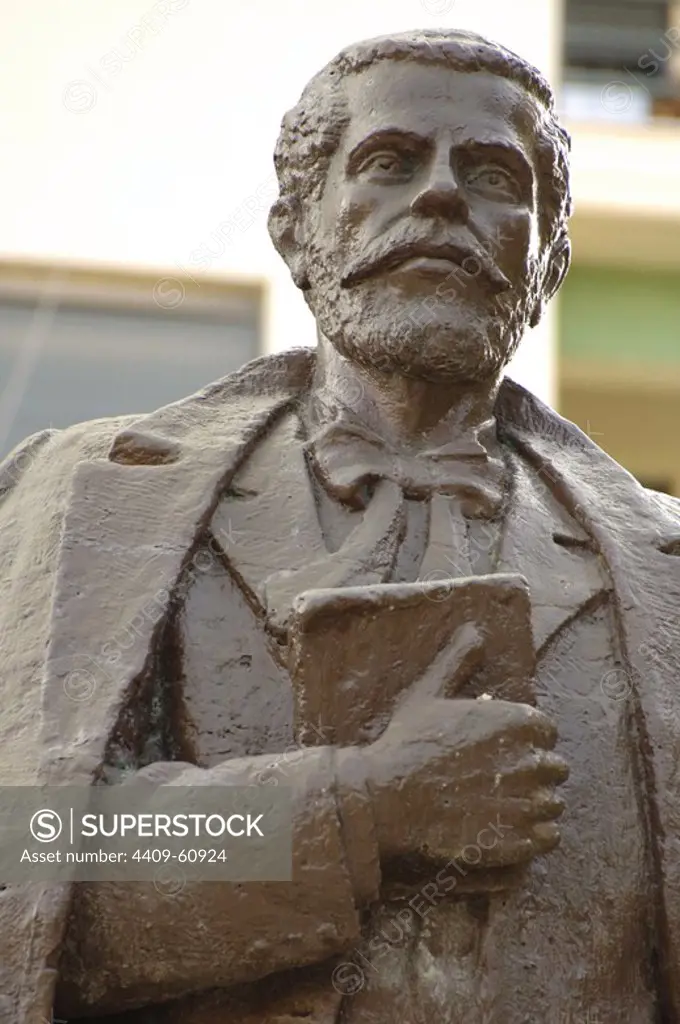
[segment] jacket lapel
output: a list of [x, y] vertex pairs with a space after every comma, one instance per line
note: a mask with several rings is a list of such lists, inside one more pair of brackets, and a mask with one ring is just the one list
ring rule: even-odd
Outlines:
[[657, 956], [664, 1020], [680, 1018], [680, 626], [680, 502], [645, 490], [574, 425], [564, 420], [516, 384], [506, 381], [499, 402], [499, 422], [546, 486], [557, 495], [596, 544], [614, 583], [619, 635], [626, 672], [625, 699], [629, 700], [631, 711], [631, 746], [637, 761], [637, 773], [645, 811], [650, 865], [656, 885]]
[[403, 532], [404, 502], [400, 488], [386, 480], [377, 490], [372, 502], [339, 550], [331, 553], [326, 545], [299, 431], [299, 420], [296, 411], [292, 410], [281, 418], [267, 439], [251, 456], [217, 507], [211, 526], [212, 533], [227, 555], [231, 566], [266, 618], [269, 628], [286, 644], [295, 599], [301, 592], [322, 587], [341, 587], [382, 581], [391, 567]]
[[566, 625], [583, 612], [593, 607], [608, 588], [608, 583], [597, 560], [592, 543], [584, 529], [571, 517], [522, 458], [515, 455], [511, 458], [513, 475], [513, 493], [503, 529], [498, 567], [499, 572], [520, 572], [527, 580], [531, 597], [532, 627], [536, 652], [539, 657], [553, 637]]
[[292, 410], [281, 417], [267, 438], [255, 451], [237, 474], [217, 508], [211, 524], [212, 534], [229, 559], [230, 564], [263, 612], [266, 605], [266, 579], [275, 572], [296, 572], [310, 561], [322, 558], [327, 554], [299, 432], [299, 416]]

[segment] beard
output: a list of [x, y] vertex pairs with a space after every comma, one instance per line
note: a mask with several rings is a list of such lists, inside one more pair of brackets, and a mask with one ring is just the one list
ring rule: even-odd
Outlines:
[[484, 281], [466, 274], [460, 267], [452, 268], [451, 276], [438, 282], [424, 281], [418, 290], [400, 287], [384, 276], [370, 277], [350, 287], [342, 287], [340, 273], [333, 259], [317, 250], [310, 262], [309, 289], [305, 291], [305, 299], [315, 317], [319, 330], [341, 355], [367, 369], [439, 383], [454, 382], [480, 382], [498, 376], [518, 347], [537, 297], [535, 268], [531, 267], [524, 287], [493, 294]]

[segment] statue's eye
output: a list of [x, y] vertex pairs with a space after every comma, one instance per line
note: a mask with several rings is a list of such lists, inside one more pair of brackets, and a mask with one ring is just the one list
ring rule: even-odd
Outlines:
[[372, 179], [389, 178], [400, 178], [406, 176], [409, 172], [410, 162], [405, 155], [392, 151], [378, 151], [365, 159], [359, 169], [359, 173]]
[[480, 174], [478, 178], [491, 187], [504, 187], [507, 180], [507, 175], [499, 169], [488, 169]]
[[492, 164], [470, 168], [465, 178], [466, 187], [488, 198], [497, 199], [508, 199], [517, 202], [521, 197], [521, 188], [516, 180], [509, 170], [498, 164]]

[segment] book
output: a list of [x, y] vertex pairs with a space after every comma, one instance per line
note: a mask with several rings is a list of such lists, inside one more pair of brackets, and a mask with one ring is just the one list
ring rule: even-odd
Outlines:
[[340, 746], [369, 743], [378, 738], [396, 709], [408, 701], [420, 701], [438, 697], [512, 700], [536, 705], [533, 683], [536, 659], [531, 624], [531, 609], [528, 583], [522, 575], [506, 573], [441, 580], [312, 590], [301, 593], [295, 601], [291, 623], [289, 667], [294, 691], [296, 740], [303, 745], [333, 744]]

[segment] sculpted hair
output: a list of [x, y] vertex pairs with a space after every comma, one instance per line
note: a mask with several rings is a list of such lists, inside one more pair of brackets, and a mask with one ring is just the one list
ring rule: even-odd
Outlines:
[[342, 79], [384, 60], [405, 61], [440, 65], [468, 72], [485, 71], [514, 81], [536, 100], [540, 120], [536, 127], [536, 139], [541, 211], [541, 229], [544, 242], [552, 246], [566, 233], [566, 222], [572, 211], [568, 162], [571, 137], [558, 122], [554, 110], [554, 95], [548, 83], [536, 68], [513, 52], [479, 35], [458, 30], [424, 30], [397, 34], [359, 42], [344, 49], [309, 81], [296, 105], [284, 115], [274, 157], [280, 192], [279, 203], [289, 206], [317, 201], [322, 193], [330, 162], [349, 120]]

